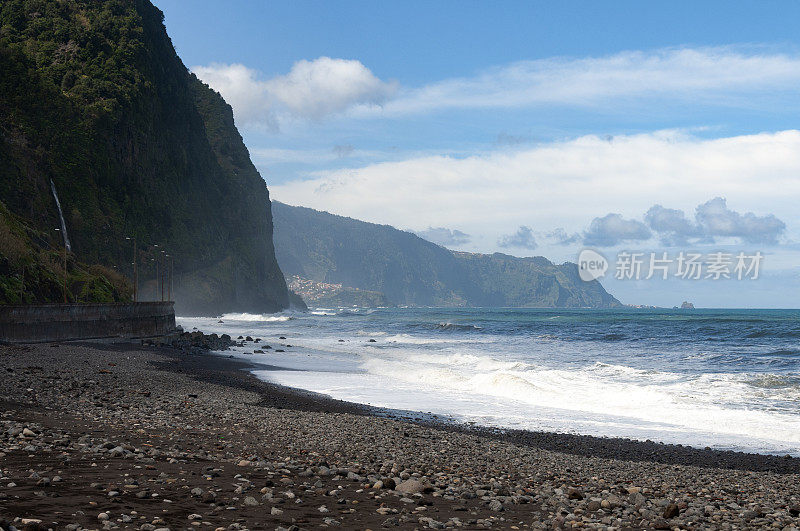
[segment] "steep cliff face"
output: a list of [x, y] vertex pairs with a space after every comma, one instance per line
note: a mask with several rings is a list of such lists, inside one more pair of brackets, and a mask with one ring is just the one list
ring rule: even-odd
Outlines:
[[[301, 207], [290, 206], [274, 202], [276, 255], [286, 274], [318, 283], [340, 284], [348, 287], [382, 292], [391, 304], [423, 306], [548, 307], [586, 307], [599, 308], [621, 306], [597, 281], [584, 282], [579, 278], [577, 266], [571, 263], [557, 265], [542, 257], [520, 258], [497, 253], [492, 255], [451, 251], [406, 232], [384, 225], [378, 225]], [[325, 305], [316, 301], [311, 291], [302, 291], [308, 303]]]
[[458, 267], [457, 260], [450, 251], [421, 239], [415, 235], [386, 226], [368, 223], [302, 207], [295, 207], [273, 202], [277, 256], [282, 268], [288, 276], [296, 275], [300, 278], [381, 292], [394, 304], [409, 304], [426, 306], [462, 306], [464, 293], [470, 290], [469, 280]]
[[602, 287], [598, 281], [585, 282], [580, 279], [576, 264], [567, 262], [557, 266], [542, 256], [523, 258], [497, 253], [491, 255], [474, 253], [453, 252], [471, 279], [476, 285], [476, 298], [471, 301], [472, 305], [498, 307], [561, 307], [584, 308], [604, 308], [622, 306], [619, 302]]
[[[60, 223], [49, 185], [51, 179], [58, 191], [76, 259], [115, 267], [131, 276], [132, 242], [125, 237], [136, 237], [139, 244], [140, 294], [153, 298], [156, 262], [168, 254], [174, 261], [175, 305], [179, 313], [216, 314], [228, 311], [276, 311], [289, 306], [287, 287], [274, 255], [269, 194], [234, 125], [231, 108], [217, 94], [185, 69], [166, 33], [161, 12], [145, 0], [47, 2], [7, 0], [0, 7], [0, 200], [16, 215], [47, 235]], [[57, 233], [40, 244], [58, 248]]]

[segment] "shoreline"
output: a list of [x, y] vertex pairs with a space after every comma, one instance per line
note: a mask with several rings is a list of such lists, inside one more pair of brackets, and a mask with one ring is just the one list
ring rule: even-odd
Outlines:
[[591, 528], [753, 527], [776, 524], [789, 529], [800, 524], [799, 460], [752, 454], [733, 454], [621, 440], [531, 432], [515, 433], [436, 422], [381, 415], [373, 408], [263, 382], [246, 370], [254, 364], [192, 349], [155, 348], [129, 344], [67, 343], [0, 347], [0, 361], [6, 384], [0, 391], [0, 527], [26, 529], [300, 529], [335, 527], [342, 529], [412, 528], [519, 529], [581, 526]]
[[249, 377], [269, 388], [270, 392], [287, 396], [290, 402], [294, 398], [300, 408], [309, 401], [322, 405], [327, 405], [325, 409], [409, 422], [436, 429], [480, 436], [545, 450], [555, 451], [586, 457], [601, 457], [628, 460], [697, 466], [709, 468], [722, 468], [784, 474], [800, 474], [800, 458], [787, 455], [707, 448], [611, 436], [601, 436], [499, 427], [465, 423], [445, 415], [409, 410], [401, 410], [336, 399], [324, 394], [262, 380], [253, 374], [251, 370], [292, 370], [281, 367], [238, 358], [230, 358], [221, 351], [210, 355], [217, 356], [230, 365], [230, 369], [246, 371]]
[[[286, 355], [245, 342], [235, 349], [237, 358], [275, 366], [275, 372], [253, 370], [258, 377], [292, 387], [328, 394], [336, 398], [389, 409], [429, 413], [460, 422], [513, 433], [524, 439], [530, 433], [549, 432], [555, 435], [590, 435], [601, 441], [623, 439], [704, 450], [800, 458], [794, 372], [798, 361], [783, 339], [753, 339], [733, 354], [726, 353], [729, 325], [723, 321], [725, 331], [704, 332], [687, 345], [671, 335], [658, 349], [638, 340], [655, 340], [665, 323], [656, 317], [653, 331], [625, 318], [614, 325], [615, 333], [607, 337], [592, 311], [574, 319], [556, 312], [538, 317], [497, 317], [471, 310], [463, 316], [451, 309], [421, 309], [419, 313], [387, 313], [361, 317], [267, 316], [231, 314], [185, 322], [187, 327], [261, 338]], [[443, 329], [444, 321], [487, 328], [485, 332], [453, 332]], [[702, 455], [686, 456], [679, 462], [698, 463], [708, 460]], [[718, 344], [715, 334], [723, 334], [726, 339]], [[594, 452], [588, 442], [583, 452]], [[617, 456], [619, 452], [609, 451], [602, 455]], [[737, 460], [728, 456], [723, 463]]]

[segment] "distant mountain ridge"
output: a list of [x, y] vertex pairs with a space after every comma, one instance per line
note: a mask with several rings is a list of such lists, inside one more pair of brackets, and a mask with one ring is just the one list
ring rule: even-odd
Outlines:
[[577, 266], [571, 263], [556, 265], [543, 257], [522, 258], [496, 253], [491, 255], [451, 251], [412, 234], [387, 225], [380, 225], [273, 201], [274, 238], [277, 258], [284, 274], [323, 283], [339, 284], [362, 290], [382, 292], [392, 304], [418, 306], [554, 307], [584, 307], [601, 308], [622, 306], [598, 281], [584, 282], [579, 278]]

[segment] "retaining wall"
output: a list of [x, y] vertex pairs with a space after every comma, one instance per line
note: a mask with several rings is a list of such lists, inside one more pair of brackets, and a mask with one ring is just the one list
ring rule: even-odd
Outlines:
[[95, 304], [44, 304], [38, 305], [0, 306], [0, 341], [9, 342], [37, 342], [122, 337], [133, 338], [165, 335], [175, 331], [175, 320], [173, 302], [141, 302], [137, 303]]

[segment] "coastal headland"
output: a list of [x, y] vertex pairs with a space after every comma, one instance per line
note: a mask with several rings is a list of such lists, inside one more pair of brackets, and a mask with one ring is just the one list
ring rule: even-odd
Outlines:
[[335, 527], [343, 529], [540, 528], [566, 527], [611, 528], [796, 528], [800, 523], [800, 459], [708, 450], [626, 440], [471, 428], [416, 414], [378, 410], [262, 382], [247, 372], [248, 364], [207, 350], [220, 347], [220, 340], [197, 333], [184, 335], [170, 345], [48, 343], [0, 347], [4, 385], [0, 389], [0, 527], [7, 529], [300, 529]]

